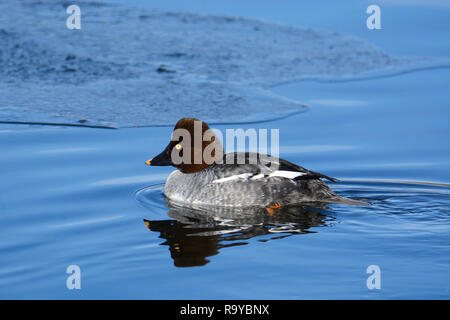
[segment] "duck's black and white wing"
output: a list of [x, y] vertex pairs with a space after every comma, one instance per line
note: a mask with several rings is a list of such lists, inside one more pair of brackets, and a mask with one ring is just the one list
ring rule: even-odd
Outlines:
[[293, 180], [306, 180], [319, 179], [323, 178], [334, 182], [338, 180], [317, 172], [311, 171], [283, 159], [255, 153], [245, 152], [235, 152], [224, 155], [223, 163], [217, 165], [216, 173], [218, 177], [218, 182], [224, 182], [237, 179], [250, 180], [256, 180], [261, 178], [276, 177], [281, 177]]

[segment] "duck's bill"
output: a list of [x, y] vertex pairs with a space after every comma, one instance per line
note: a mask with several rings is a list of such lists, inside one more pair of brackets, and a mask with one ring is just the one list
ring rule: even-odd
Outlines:
[[167, 147], [165, 150], [155, 157], [146, 161], [145, 163], [150, 166], [167, 166], [172, 165], [171, 158], [170, 160], [168, 149]]

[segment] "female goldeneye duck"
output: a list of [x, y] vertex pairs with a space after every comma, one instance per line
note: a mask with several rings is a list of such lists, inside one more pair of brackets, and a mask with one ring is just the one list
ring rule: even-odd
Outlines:
[[160, 154], [145, 163], [151, 166], [173, 166], [178, 169], [170, 174], [164, 186], [164, 194], [170, 201], [189, 207], [217, 206], [236, 207], [249, 207], [256, 206], [265, 207], [269, 213], [273, 213], [275, 209], [288, 205], [316, 202], [329, 203], [362, 204], [362, 202], [342, 197], [335, 194], [321, 179], [336, 181], [334, 178], [309, 170], [285, 160], [257, 153], [243, 152], [233, 152], [223, 155], [223, 148], [219, 140], [205, 122], [192, 118], [182, 118], [176, 124], [169, 144]]

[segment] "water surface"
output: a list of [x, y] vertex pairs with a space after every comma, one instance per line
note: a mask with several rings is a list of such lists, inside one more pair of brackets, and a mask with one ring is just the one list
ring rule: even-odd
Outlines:
[[[162, 150], [170, 137], [171, 127], [160, 127], [111, 130], [101, 129], [2, 125], [0, 131], [2, 179], [0, 185], [1, 213], [1, 236], [0, 297], [5, 298], [223, 298], [295, 299], [300, 298], [448, 298], [450, 220], [448, 118], [449, 70], [436, 70], [362, 82], [332, 83], [299, 83], [272, 89], [293, 99], [300, 97], [312, 104], [308, 112], [279, 120], [260, 124], [215, 126], [219, 129], [243, 127], [280, 128], [280, 156], [306, 167], [339, 178], [342, 182], [329, 184], [338, 193], [347, 197], [367, 199], [372, 205], [357, 207], [330, 205], [321, 208], [299, 207], [272, 215], [258, 215], [253, 219], [208, 219], [178, 208], [168, 208], [160, 189], [171, 168], [145, 166], [144, 161]], [[66, 290], [66, 267], [72, 264], [79, 265], [82, 271], [82, 290]], [[366, 288], [366, 267], [374, 264], [380, 266], [382, 273], [382, 290], [371, 291]]]
[[[450, 70], [438, 64], [438, 68], [379, 78], [361, 77], [356, 81], [339, 81], [339, 77], [303, 77], [304, 81], [289, 83], [262, 72], [269, 80], [265, 89], [214, 80], [208, 88], [218, 107], [209, 117], [226, 118], [233, 111], [227, 107], [228, 91], [215, 91], [223, 85], [252, 98], [247, 100], [252, 110], [258, 110], [257, 101], [265, 100], [270, 109], [281, 109], [269, 92], [285, 98], [285, 106], [295, 102], [310, 105], [303, 113], [280, 112], [284, 117], [264, 113], [252, 123], [213, 125], [220, 130], [231, 128], [280, 129], [280, 157], [339, 179], [340, 183], [330, 183], [330, 187], [342, 196], [369, 201], [368, 206], [294, 206], [269, 214], [263, 210], [250, 215], [222, 212], [200, 215], [195, 211], [172, 206], [163, 199], [162, 186], [172, 168], [145, 166], [144, 161], [160, 152], [168, 143], [172, 127], [155, 127], [111, 129], [0, 124], [0, 298], [123, 299], [382, 299], [449, 299], [450, 231], [450, 129], [449, 124]], [[23, 45], [23, 59], [32, 79], [4, 73], [10, 84], [4, 85], [0, 112], [0, 116], [33, 121], [61, 119], [61, 104], [67, 107], [68, 123], [89, 124], [72, 111], [84, 108], [102, 124], [111, 125], [102, 113], [122, 124], [139, 125], [140, 114], [145, 114], [146, 83], [128, 75], [151, 70], [156, 83], [164, 83], [172, 74], [153, 72], [160, 64], [139, 65], [146, 52], [138, 50], [126, 51], [131, 61], [126, 72], [120, 72], [121, 65], [113, 64], [107, 73], [103, 63], [117, 58], [96, 55], [103, 48], [94, 46], [87, 54], [99, 58], [86, 63], [81, 54], [75, 62], [91, 68], [78, 70], [84, 96], [78, 99], [70, 82], [57, 88], [71, 97], [62, 101], [53, 84], [41, 82], [43, 75], [27, 56], [62, 65], [66, 63], [65, 47], [55, 46], [46, 54], [34, 55], [36, 39], [45, 44], [52, 36], [25, 40], [31, 33], [17, 32], [0, 39], [7, 48]], [[222, 15], [242, 16], [295, 25], [306, 30], [306, 35], [323, 34], [310, 27], [362, 37], [378, 46], [372, 53], [384, 50], [412, 61], [418, 57], [449, 58], [448, 11], [438, 0], [411, 7], [410, 2], [382, 5], [383, 31], [371, 32], [365, 29], [365, 3], [328, 4], [333, 10], [326, 11], [295, 1], [281, 6], [270, 1], [260, 5], [231, 4], [227, 2], [180, 4], [165, 1], [154, 5], [166, 10], [183, 10], [220, 15], [204, 19], [211, 22], [227, 21]], [[66, 268], [74, 264], [80, 266], [82, 274], [82, 290], [68, 290]], [[366, 285], [369, 265], [378, 265], [381, 270], [381, 290], [369, 290]], [[130, 101], [139, 107], [137, 114], [121, 108], [116, 114], [105, 113], [110, 100], [125, 107]], [[113, 95], [97, 94], [125, 83], [139, 92], [117, 91]], [[182, 104], [179, 109], [167, 108], [179, 118], [191, 109], [190, 104]], [[105, 70], [101, 75], [115, 80], [96, 82], [92, 70]], [[67, 74], [56, 68], [52, 74], [59, 80], [68, 78]], [[99, 23], [108, 18], [91, 16], [85, 21]], [[202, 88], [202, 83], [186, 81], [187, 88]], [[88, 2], [87, 7], [98, 13], [99, 4]], [[50, 15], [49, 24], [58, 25], [60, 19]], [[241, 65], [237, 70], [265, 70]], [[38, 33], [50, 25], [41, 25], [32, 32]], [[177, 13], [171, 19], [176, 19], [191, 14]], [[13, 24], [23, 32], [27, 24]], [[21, 101], [23, 109], [13, 107], [16, 101]], [[207, 105], [199, 104], [200, 111], [208, 111]], [[39, 11], [44, 16], [56, 8]], [[86, 37], [95, 41], [95, 32]], [[162, 111], [167, 107], [160, 99]], [[106, 108], [94, 108], [102, 103]], [[163, 92], [170, 97], [172, 90]]]

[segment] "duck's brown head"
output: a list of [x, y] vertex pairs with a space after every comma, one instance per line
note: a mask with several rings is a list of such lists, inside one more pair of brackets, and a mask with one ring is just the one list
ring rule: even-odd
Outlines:
[[194, 173], [205, 169], [215, 162], [223, 157], [223, 148], [220, 141], [206, 123], [195, 118], [182, 118], [176, 123], [171, 140], [167, 147], [161, 153], [155, 157], [146, 161], [146, 164], [150, 166], [167, 166], [171, 165], [177, 168], [184, 173]]

